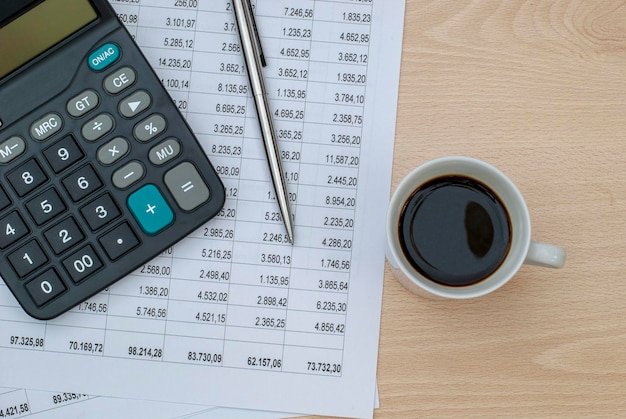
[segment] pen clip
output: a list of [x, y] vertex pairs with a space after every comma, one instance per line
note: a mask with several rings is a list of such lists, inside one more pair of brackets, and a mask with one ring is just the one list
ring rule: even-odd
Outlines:
[[262, 67], [266, 67], [267, 64], [265, 58], [263, 51], [260, 37], [258, 31], [255, 17], [252, 8], [251, 0], [244, 0], [245, 8], [245, 12], [249, 17], [248, 21], [251, 22], [254, 35], [253, 47], [256, 55], [260, 60]]

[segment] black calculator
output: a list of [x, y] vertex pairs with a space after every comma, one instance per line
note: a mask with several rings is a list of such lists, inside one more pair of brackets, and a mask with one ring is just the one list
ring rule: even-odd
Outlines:
[[220, 212], [225, 200], [224, 187], [198, 141], [144, 57], [106, 0], [3, 0], [0, 4], [0, 275], [25, 311], [32, 317], [43, 320], [54, 318], [124, 277], [186, 236]]

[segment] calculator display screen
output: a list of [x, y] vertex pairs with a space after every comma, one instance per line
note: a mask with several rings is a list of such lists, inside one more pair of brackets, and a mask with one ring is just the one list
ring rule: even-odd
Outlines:
[[0, 78], [10, 73], [96, 19], [98, 15], [88, 0], [46, 0], [4, 26], [0, 28]]

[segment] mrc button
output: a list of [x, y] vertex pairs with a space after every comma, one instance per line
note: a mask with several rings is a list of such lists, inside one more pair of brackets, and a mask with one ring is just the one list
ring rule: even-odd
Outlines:
[[31, 125], [30, 132], [32, 138], [38, 141], [43, 141], [56, 133], [62, 129], [63, 123], [60, 115], [53, 113], [49, 113], [42, 118], [36, 121]]
[[120, 50], [118, 46], [112, 43], [108, 43], [103, 45], [89, 55], [88, 64], [91, 69], [95, 71], [101, 71], [105, 69], [118, 60], [120, 56]]

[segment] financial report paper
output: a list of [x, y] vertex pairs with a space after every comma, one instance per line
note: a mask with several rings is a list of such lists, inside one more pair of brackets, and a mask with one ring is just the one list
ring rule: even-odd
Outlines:
[[[53, 321], [37, 322], [23, 313], [4, 284], [0, 284], [0, 386], [53, 391], [64, 389], [80, 394], [274, 411], [357, 417], [372, 417], [384, 259], [384, 219], [389, 192], [404, 11], [403, 0], [269, 0], [253, 2], [268, 66], [264, 69], [295, 221], [295, 244], [288, 244], [269, 175], [230, 2], [223, 0], [110, 0], [198, 136], [225, 185], [228, 198], [225, 207], [215, 219], [120, 282]], [[26, 414], [23, 402], [5, 407]]]

